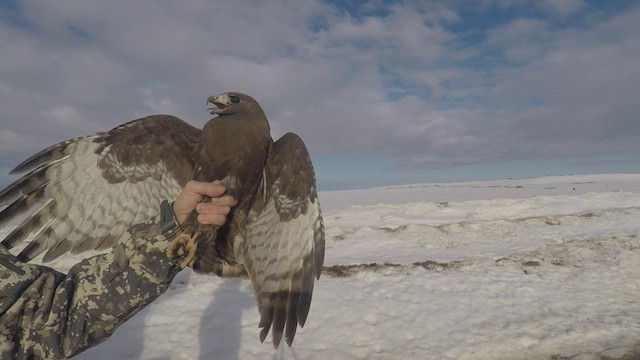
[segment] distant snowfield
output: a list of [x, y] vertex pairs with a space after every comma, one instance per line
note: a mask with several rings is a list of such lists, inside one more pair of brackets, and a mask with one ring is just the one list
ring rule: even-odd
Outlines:
[[[327, 232], [326, 266], [331, 266], [317, 283], [307, 325], [297, 333], [293, 347], [274, 350], [269, 341], [261, 345], [258, 339], [258, 313], [248, 280], [224, 279], [183, 271], [160, 299], [119, 328], [111, 338], [76, 359], [546, 359], [595, 359], [620, 356], [640, 344], [640, 175], [582, 175], [531, 179], [441, 184], [429, 184], [319, 193]], [[61, 269], [70, 266], [75, 260], [68, 258], [53, 265]]]

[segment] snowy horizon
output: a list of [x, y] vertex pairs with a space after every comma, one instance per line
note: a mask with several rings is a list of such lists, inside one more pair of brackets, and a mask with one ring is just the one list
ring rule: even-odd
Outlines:
[[[258, 314], [250, 282], [245, 279], [224, 279], [196, 274], [187, 269], [178, 275], [166, 293], [115, 331], [114, 336], [74, 359], [132, 359], [149, 360], [172, 359], [431, 359], [544, 360], [573, 359], [588, 360], [617, 359], [640, 349], [640, 222], [640, 174], [596, 174], [488, 181], [401, 185], [362, 190], [325, 191], [319, 193], [327, 235], [325, 270], [315, 288], [309, 317], [304, 328], [298, 331], [292, 349], [283, 345], [275, 351], [268, 340], [262, 345], [258, 339]], [[64, 256], [48, 264], [64, 271], [80, 258]], [[11, 229], [1, 229], [1, 238]]]

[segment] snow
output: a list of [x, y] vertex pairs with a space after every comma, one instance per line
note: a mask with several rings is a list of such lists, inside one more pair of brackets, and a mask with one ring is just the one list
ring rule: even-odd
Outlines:
[[[603, 356], [618, 357], [640, 346], [640, 174], [606, 174], [443, 184], [427, 184], [320, 193], [327, 234], [326, 266], [330, 266], [316, 285], [307, 325], [297, 333], [293, 347], [274, 350], [270, 342], [258, 342], [258, 315], [249, 281], [198, 275], [186, 270], [179, 274], [166, 294], [119, 328], [111, 338], [76, 359], [502, 359], [598, 359]], [[68, 268], [78, 258], [67, 258], [52, 264], [58, 268]]]

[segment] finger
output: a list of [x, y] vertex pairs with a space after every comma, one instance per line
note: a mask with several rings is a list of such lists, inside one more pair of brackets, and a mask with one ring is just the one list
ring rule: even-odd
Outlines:
[[201, 214], [200, 214], [197, 218], [198, 222], [202, 224], [213, 225], [223, 225], [226, 221], [226, 216], [224, 215]]
[[224, 195], [226, 191], [226, 189], [223, 185], [219, 184], [211, 183], [205, 183], [205, 193], [211, 197], [218, 197]]
[[228, 214], [230, 210], [230, 206], [220, 206], [215, 204], [209, 203], [199, 203], [196, 207], [196, 211], [200, 214], [212, 214], [214, 215], [219, 214], [224, 215]]
[[206, 195], [213, 197], [218, 197], [224, 194], [226, 191], [225, 187], [218, 183], [203, 182], [192, 180], [185, 185], [185, 189], [191, 193], [198, 194], [199, 196]]
[[220, 197], [214, 198], [211, 199], [211, 203], [215, 205], [222, 206], [231, 207], [236, 206], [237, 202], [232, 196], [228, 195], [225, 195]]

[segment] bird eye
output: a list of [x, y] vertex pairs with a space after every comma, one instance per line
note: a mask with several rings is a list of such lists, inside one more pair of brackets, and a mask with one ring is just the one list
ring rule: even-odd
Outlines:
[[240, 102], [240, 98], [238, 96], [232, 95], [230, 96], [229, 97], [230, 102], [236, 104]]

